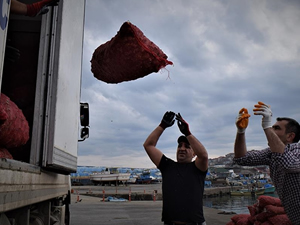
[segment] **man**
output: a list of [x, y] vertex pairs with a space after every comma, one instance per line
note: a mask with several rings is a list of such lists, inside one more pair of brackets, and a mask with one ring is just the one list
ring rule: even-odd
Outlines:
[[13, 14], [23, 15], [33, 17], [43, 14], [47, 13], [49, 11], [48, 6], [52, 6], [57, 5], [57, 4], [59, 0], [43, 0], [35, 3], [29, 4], [25, 4], [16, 0], [12, 0], [11, 3], [11, 7], [10, 9]]
[[[188, 123], [181, 117], [180, 113], [176, 114], [176, 118], [179, 129], [184, 136], [180, 136], [177, 141], [178, 142], [177, 155], [177, 162], [165, 156], [156, 146], [158, 140], [166, 128], [171, 127], [174, 123], [175, 112], [168, 111], [165, 114], [159, 126], [155, 128], [153, 132], [149, 135], [144, 144], [144, 147], [148, 155], [152, 161], [160, 170], [162, 174], [162, 188], [163, 200], [162, 221], [168, 225], [178, 224], [199, 225], [206, 225], [203, 213], [203, 202], [202, 202], [204, 187], [204, 183], [208, 167], [208, 155], [205, 148], [190, 131]], [[197, 156], [193, 162], [192, 159]]]
[[[32, 17], [38, 16], [44, 14], [46, 14], [49, 10], [49, 6], [54, 6], [58, 4], [59, 0], [43, 0], [35, 3], [27, 4], [24, 3], [17, 0], [11, 0], [10, 12], [11, 14], [22, 15]], [[11, 46], [7, 43], [5, 53], [5, 59], [11, 61], [9, 62], [14, 62], [18, 60], [20, 57], [20, 52], [18, 49]]]
[[298, 122], [290, 118], [277, 118], [277, 122], [272, 126], [271, 122], [272, 114], [271, 107], [259, 101], [253, 110], [255, 115], [262, 115], [262, 124], [268, 143], [269, 147], [260, 151], [256, 150], [246, 152], [245, 131], [247, 127], [249, 115], [247, 109], [242, 108], [236, 121], [237, 132], [234, 149], [235, 159], [234, 157], [234, 162], [240, 165], [250, 166], [263, 165], [268, 165], [270, 169], [270, 175], [286, 213], [293, 224], [300, 224], [300, 154], [300, 146], [298, 142], [300, 137], [300, 127]]

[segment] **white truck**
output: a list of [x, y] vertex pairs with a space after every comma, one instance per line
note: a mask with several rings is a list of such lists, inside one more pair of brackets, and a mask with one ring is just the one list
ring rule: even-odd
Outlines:
[[[10, 14], [10, 0], [0, 0], [0, 26], [0, 91], [11, 99], [22, 111], [29, 125], [29, 141], [23, 146], [8, 150], [12, 155], [14, 159], [0, 158], [0, 225], [49, 225], [70, 224], [70, 214], [69, 209], [71, 189], [70, 182], [70, 174], [77, 171], [77, 152], [78, 142], [88, 137], [88, 103], [80, 103], [84, 20], [85, 0], [60, 0], [56, 6], [50, 6], [48, 13], [35, 17], [30, 17]], [[21, 0], [25, 3], [33, 3], [29, 0]]]

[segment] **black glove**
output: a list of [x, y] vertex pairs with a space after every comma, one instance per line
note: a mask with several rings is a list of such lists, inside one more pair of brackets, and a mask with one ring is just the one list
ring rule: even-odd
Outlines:
[[167, 111], [164, 115], [161, 122], [159, 126], [160, 126], [164, 129], [168, 127], [170, 127], [174, 124], [175, 120], [174, 121], [175, 113], [171, 111]]
[[179, 112], [177, 115], [176, 113], [176, 117], [177, 123], [179, 128], [183, 135], [184, 134], [186, 136], [190, 135], [191, 133], [189, 129], [189, 127], [188, 123], [184, 120], [180, 114]]

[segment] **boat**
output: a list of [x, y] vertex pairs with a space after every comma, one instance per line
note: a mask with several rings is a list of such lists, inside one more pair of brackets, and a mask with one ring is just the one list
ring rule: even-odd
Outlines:
[[106, 199], [106, 201], [111, 202], [122, 202], [129, 201], [127, 199], [114, 197], [112, 196], [108, 196]]
[[151, 181], [151, 183], [161, 183], [162, 181], [162, 175], [160, 171], [159, 170], [157, 171], [152, 171], [150, 175]]
[[117, 169], [111, 168], [113, 169], [107, 168], [104, 171], [100, 172], [92, 173], [90, 176], [90, 180], [96, 185], [100, 184], [101, 185], [109, 184], [109, 185], [113, 184], [117, 185], [122, 184], [126, 184], [130, 177], [131, 173], [119, 173]]
[[136, 184], [150, 184], [152, 182], [152, 178], [150, 174], [150, 170], [144, 170], [136, 179]]
[[227, 184], [227, 185], [232, 186], [243, 186], [243, 184], [241, 180], [236, 178], [228, 177], [227, 176], [225, 180]]
[[269, 185], [265, 185], [264, 188], [264, 194], [273, 194], [274, 193], [276, 189], [274, 185], [267, 184]]
[[231, 191], [230, 194], [232, 196], [246, 196], [259, 195], [263, 195], [265, 191], [264, 189], [257, 189], [252, 191], [248, 189], [240, 189], [242, 190]]
[[135, 174], [131, 174], [127, 182], [127, 183], [132, 184], [136, 183], [136, 180], [138, 176]]

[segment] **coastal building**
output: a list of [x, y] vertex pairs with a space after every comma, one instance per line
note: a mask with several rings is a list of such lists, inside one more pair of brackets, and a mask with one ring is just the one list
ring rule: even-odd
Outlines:
[[[233, 178], [239, 182], [242, 180], [242, 183], [249, 182], [256, 180], [261, 180], [261, 183], [265, 182], [270, 183], [269, 169], [267, 166], [251, 167], [241, 166], [232, 164], [234, 155], [232, 152], [228, 154], [217, 158], [209, 159], [209, 167], [206, 180], [207, 182], [207, 186], [221, 186], [228, 185], [228, 179], [232, 180]], [[114, 168], [109, 168], [110, 171], [114, 171], [114, 173], [130, 173], [130, 177], [126, 183], [156, 183], [162, 181], [161, 172], [156, 168], [142, 168], [116, 167]], [[96, 173], [102, 173], [108, 169], [107, 167], [83, 166], [77, 166], [77, 172], [71, 174], [71, 179], [72, 185], [94, 185], [90, 178], [91, 174]], [[235, 173], [235, 177], [231, 176]]]

